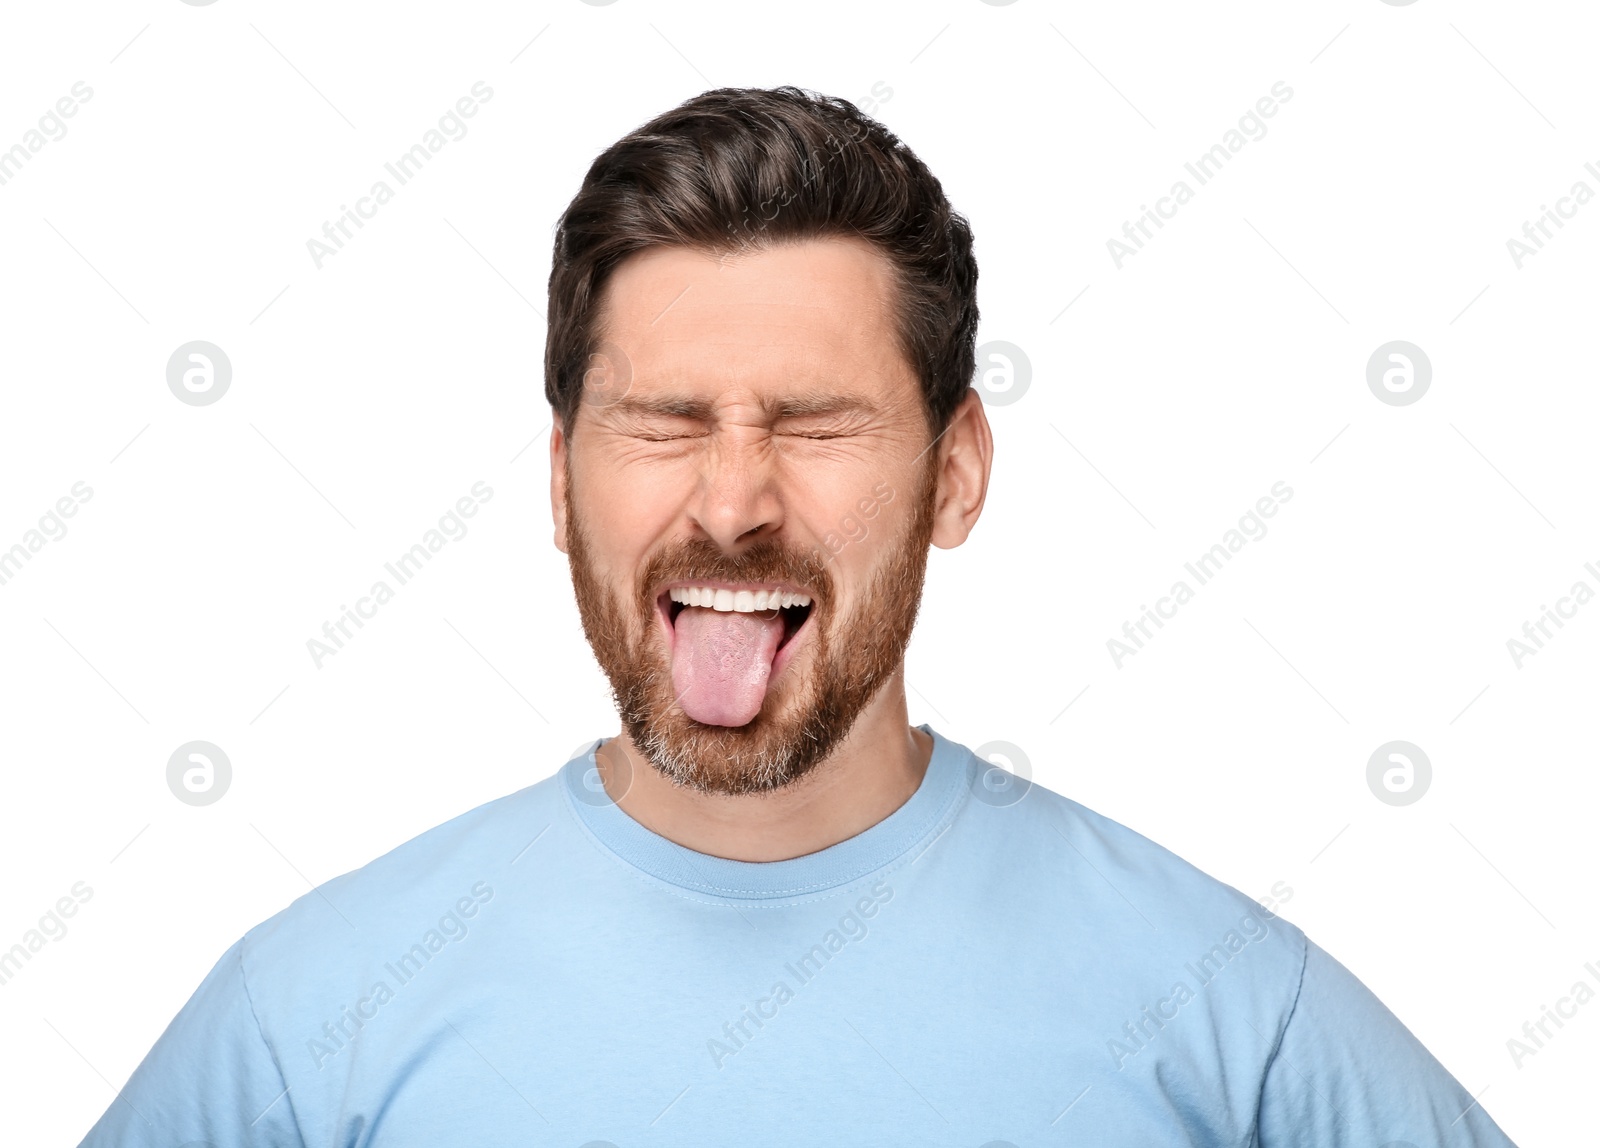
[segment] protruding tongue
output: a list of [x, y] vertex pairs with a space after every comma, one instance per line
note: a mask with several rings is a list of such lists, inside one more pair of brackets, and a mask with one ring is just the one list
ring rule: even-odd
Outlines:
[[672, 657], [672, 679], [679, 703], [690, 718], [701, 723], [737, 727], [754, 720], [763, 702], [774, 658], [784, 632], [784, 622], [776, 610], [769, 613], [721, 612], [702, 607], [684, 607], [676, 617]]

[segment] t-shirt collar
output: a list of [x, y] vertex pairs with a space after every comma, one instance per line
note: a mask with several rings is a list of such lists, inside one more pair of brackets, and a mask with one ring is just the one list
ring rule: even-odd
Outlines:
[[624, 861], [656, 879], [712, 899], [766, 901], [797, 900], [852, 883], [888, 865], [938, 834], [956, 811], [970, 779], [970, 752], [924, 725], [917, 728], [933, 737], [934, 747], [925, 775], [912, 796], [890, 815], [855, 836], [811, 854], [774, 862], [748, 862], [717, 857], [691, 850], [649, 830], [615, 805], [601, 784], [594, 757], [599, 741], [561, 767], [559, 782], [572, 811], [597, 842]]

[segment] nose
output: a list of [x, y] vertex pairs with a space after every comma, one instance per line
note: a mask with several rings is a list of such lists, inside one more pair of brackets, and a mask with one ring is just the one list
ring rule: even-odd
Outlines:
[[719, 547], [729, 551], [779, 533], [783, 522], [783, 501], [780, 494], [770, 434], [754, 428], [718, 430], [698, 465], [700, 484], [689, 505], [689, 515], [694, 525]]

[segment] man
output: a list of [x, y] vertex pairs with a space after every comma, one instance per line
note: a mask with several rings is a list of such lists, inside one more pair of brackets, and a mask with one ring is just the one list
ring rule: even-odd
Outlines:
[[999, 770], [906, 716], [903, 664], [930, 546], [959, 546], [984, 507], [993, 443], [972, 378], [976, 274], [970, 230], [917, 157], [851, 105], [787, 89], [711, 91], [635, 131], [597, 158], [558, 228], [551, 279], [545, 389], [553, 407], [551, 506], [587, 637], [614, 690], [623, 728], [540, 783], [460, 816], [301, 899], [236, 942], [182, 1010], [85, 1143], [93, 1145], [994, 1145], [1506, 1146], [1484, 1110], [1356, 979], [1290, 924], [1127, 829]]

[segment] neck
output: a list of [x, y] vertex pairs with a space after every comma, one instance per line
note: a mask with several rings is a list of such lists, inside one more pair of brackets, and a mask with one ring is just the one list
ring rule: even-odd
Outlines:
[[756, 862], [784, 860], [819, 851], [854, 836], [883, 820], [905, 803], [921, 784], [933, 747], [931, 736], [908, 725], [902, 669], [879, 691], [835, 750], [801, 779], [772, 792], [734, 796], [704, 793], [677, 785], [652, 768], [626, 733], [605, 742], [595, 756], [607, 793], [625, 813], [651, 831], [691, 850], [728, 859]]

